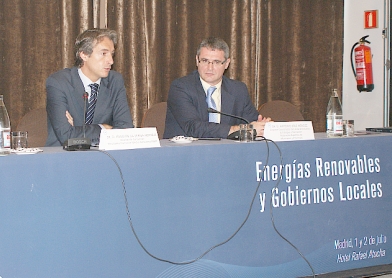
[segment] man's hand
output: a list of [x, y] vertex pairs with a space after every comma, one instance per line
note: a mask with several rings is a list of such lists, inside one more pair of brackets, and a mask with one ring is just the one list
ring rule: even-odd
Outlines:
[[[66, 111], [66, 117], [68, 121], [71, 126], [74, 126], [73, 119], [73, 118], [69, 112], [70, 111]], [[102, 124], [102, 126], [106, 129], [112, 129], [113, 127], [111, 125], [107, 124]]]
[[107, 124], [102, 124], [102, 126], [106, 129], [112, 129], [113, 127], [111, 125]]
[[[257, 133], [257, 136], [263, 136], [264, 132], [264, 128], [266, 123], [272, 121], [271, 118], [267, 117], [269, 118], [264, 117], [261, 115], [259, 115], [257, 121], [254, 121], [249, 124], [252, 124]], [[230, 134], [239, 130], [239, 126], [237, 125], [235, 126], [231, 126], [229, 133]]]
[[71, 126], [74, 126], [73, 122], [73, 118], [69, 112], [70, 111], [66, 111], [66, 117], [68, 121]]
[[272, 121], [271, 118], [267, 117], [269, 118], [264, 117], [261, 115], [259, 115], [257, 121], [251, 122], [251, 123], [256, 131], [257, 132], [257, 136], [263, 136], [264, 132], [265, 126], [266, 123]]
[[237, 125], [235, 126], [231, 126], [228, 134], [229, 135], [234, 132], [238, 131], [239, 130], [239, 126]]

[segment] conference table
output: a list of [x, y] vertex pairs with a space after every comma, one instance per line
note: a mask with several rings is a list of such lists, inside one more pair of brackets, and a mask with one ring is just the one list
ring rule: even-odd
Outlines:
[[87, 151], [64, 151], [60, 147], [42, 148], [43, 152], [31, 155], [12, 154], [0, 158], [0, 277], [207, 277], [301, 277], [391, 264], [392, 260], [392, 212], [392, 135], [374, 133], [344, 138], [326, 138], [325, 134], [317, 134], [315, 140], [306, 140], [279, 142], [261, 141], [245, 143], [228, 140], [198, 140], [184, 145], [161, 139], [161, 147], [105, 151], [94, 149]]

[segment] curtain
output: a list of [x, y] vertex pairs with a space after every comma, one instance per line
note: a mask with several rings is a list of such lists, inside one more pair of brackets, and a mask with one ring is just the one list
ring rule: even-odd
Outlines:
[[197, 48], [202, 39], [209, 36], [218, 36], [226, 40], [231, 49], [231, 64], [225, 75], [230, 78], [241, 80], [247, 84], [253, 103], [257, 107], [268, 101], [278, 99], [289, 101], [298, 107], [306, 120], [312, 120], [315, 131], [325, 131], [325, 112], [331, 89], [336, 88], [341, 92], [343, 53], [343, 0], [139, 0], [37, 0], [33, 1], [15, 0], [0, 0], [0, 27], [3, 35], [0, 44], [0, 94], [4, 94], [4, 100], [10, 116], [12, 128], [15, 128], [22, 116], [32, 109], [46, 106], [45, 80], [51, 73], [73, 65], [73, 46], [76, 36], [84, 30], [101, 25], [102, 13], [108, 28], [115, 29], [119, 34], [119, 41], [116, 51], [114, 69], [123, 74], [134, 124], [139, 127], [145, 111], [155, 103], [166, 101], [170, 84], [174, 79], [185, 75], [196, 69], [195, 57]]
[[166, 100], [170, 84], [174, 79], [185, 75], [196, 69], [195, 57], [197, 48], [202, 39], [209, 36], [220, 36], [231, 46], [231, 64], [225, 76], [243, 81], [247, 84], [252, 100], [257, 108], [265, 102], [277, 99], [289, 101], [297, 106], [306, 119], [313, 121], [315, 131], [325, 131], [325, 114], [329, 96], [333, 88], [341, 89], [342, 78], [343, 4], [342, 0], [207, 0], [152, 0], [148, 1], [138, 0], [132, 1], [108, 0], [108, 28], [115, 29], [120, 33], [121, 41], [117, 49], [114, 68], [123, 74], [126, 81], [135, 123], [139, 126], [145, 111], [154, 104]]
[[73, 47], [76, 36], [83, 30], [93, 27], [93, 0], [36, 0], [32, 1], [18, 0], [1, 0], [0, 23], [2, 36], [0, 47], [1, 60], [0, 67], [0, 94], [4, 94], [4, 99], [11, 121], [11, 128], [15, 129], [23, 115], [35, 108], [45, 107], [46, 103], [45, 81], [50, 74], [63, 68], [72, 66], [74, 61]]

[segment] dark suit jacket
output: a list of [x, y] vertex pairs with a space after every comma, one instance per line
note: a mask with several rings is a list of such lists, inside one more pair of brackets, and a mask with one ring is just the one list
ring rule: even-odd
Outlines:
[[[46, 146], [61, 146], [67, 139], [74, 138], [83, 137], [84, 105], [84, 100], [83, 95], [85, 91], [83, 84], [78, 73], [78, 68], [74, 67], [61, 70], [49, 76], [46, 81], [47, 99], [48, 131], [48, 137], [46, 142]], [[85, 125], [85, 133], [86, 137], [91, 139], [93, 143], [98, 143], [100, 134], [101, 128], [98, 124], [108, 124], [113, 126], [113, 128], [129, 128], [133, 127], [130, 111], [127, 100], [126, 92], [122, 75], [114, 71], [110, 71], [108, 77], [101, 79], [96, 106], [92, 125]], [[65, 115], [67, 109], [73, 118], [74, 126], [70, 125]]]
[[[206, 101], [206, 95], [200, 80], [199, 72], [194, 70], [190, 75], [177, 79], [172, 82], [169, 92], [167, 104], [167, 110], [165, 126], [164, 138], [169, 138], [180, 135], [201, 138], [211, 137], [226, 138], [231, 126], [240, 124], [245, 122], [235, 118], [221, 115], [221, 124], [209, 123], [208, 107]], [[246, 85], [242, 82], [230, 79], [223, 76], [221, 91], [221, 111], [225, 113], [242, 117], [246, 119], [250, 122], [257, 120], [259, 114], [250, 99]]]

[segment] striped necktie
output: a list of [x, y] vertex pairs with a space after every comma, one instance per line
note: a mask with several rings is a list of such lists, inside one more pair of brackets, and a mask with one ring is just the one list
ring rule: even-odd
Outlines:
[[97, 96], [99, 84], [93, 83], [89, 85], [91, 88], [91, 93], [86, 114], [86, 119], [85, 124], [91, 124], [93, 120], [95, 108], [96, 106]]
[[[208, 107], [216, 110], [217, 108], [215, 102], [212, 97], [212, 94], [215, 92], [216, 88], [217, 87], [209, 87], [207, 90], [207, 95], [206, 100]], [[209, 122], [219, 123], [218, 118], [218, 114], [216, 113], [209, 113]]]

